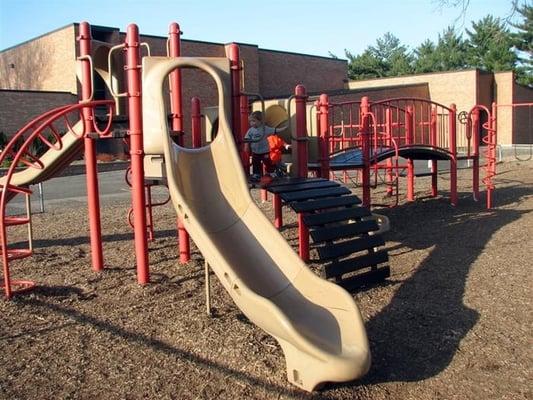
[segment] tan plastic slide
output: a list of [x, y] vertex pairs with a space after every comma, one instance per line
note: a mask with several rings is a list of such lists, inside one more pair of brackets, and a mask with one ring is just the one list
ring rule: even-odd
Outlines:
[[[50, 149], [39, 158], [45, 168], [24, 167], [26, 168], [13, 174], [10, 181], [10, 185], [22, 186], [26, 187], [32, 184], [36, 184], [51, 178], [70, 163], [77, 155], [83, 144], [83, 140], [75, 135], [70, 131], [61, 137], [62, 146], [60, 150]], [[82, 119], [71, 128], [79, 137], [84, 131]], [[5, 184], [5, 177], [0, 178], [0, 185]]]
[[[285, 353], [288, 380], [309, 392], [324, 383], [349, 381], [366, 374], [370, 364], [370, 353], [363, 320], [353, 299], [344, 289], [319, 277], [310, 271], [252, 200], [228, 122], [228, 100], [229, 61], [224, 58], [188, 58], [144, 57], [143, 62], [143, 126], [148, 164], [164, 154], [164, 168], [173, 204], [194, 241], [235, 303], [249, 319], [276, 339]], [[199, 149], [187, 149], [179, 147], [170, 141], [163, 96], [163, 82], [168, 73], [177, 67], [201, 69], [209, 73], [216, 83], [219, 95], [220, 118], [218, 135], [210, 145]]]

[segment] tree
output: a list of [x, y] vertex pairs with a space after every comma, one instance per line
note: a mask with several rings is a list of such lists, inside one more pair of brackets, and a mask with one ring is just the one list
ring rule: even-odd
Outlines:
[[433, 72], [438, 70], [438, 56], [436, 52], [436, 46], [431, 40], [427, 39], [415, 49], [414, 54], [415, 54], [414, 71], [417, 73], [424, 73]]
[[517, 56], [513, 49], [513, 38], [503, 22], [498, 18], [488, 15], [479, 21], [472, 23], [472, 30], [466, 30], [469, 39], [467, 43], [468, 55], [468, 62], [470, 66], [493, 72], [514, 70], [517, 62]]
[[361, 55], [354, 55], [346, 49], [345, 54], [349, 62], [348, 65], [348, 74], [350, 79], [359, 80], [376, 78], [385, 76], [384, 66], [367, 48]]
[[442, 34], [439, 34], [438, 42], [435, 51], [437, 71], [450, 71], [463, 69], [468, 67], [467, 58], [467, 44], [462, 38], [462, 36], [456, 34], [454, 28], [451, 26], [444, 30]]
[[512, 36], [515, 48], [520, 52], [518, 57], [520, 64], [516, 69], [517, 77], [517, 81], [522, 84], [530, 86], [533, 86], [533, 10], [533, 6], [524, 3], [522, 6], [516, 9], [522, 18], [522, 21], [518, 23], [511, 23], [512, 26], [517, 29], [517, 32], [512, 34]]
[[380, 77], [397, 76], [409, 74], [413, 72], [413, 57], [408, 51], [406, 46], [401, 45], [400, 40], [388, 31], [382, 38], [378, 38], [375, 46], [369, 46], [361, 55], [354, 55], [347, 50], [344, 51], [349, 61], [349, 75], [351, 79], [361, 80]]

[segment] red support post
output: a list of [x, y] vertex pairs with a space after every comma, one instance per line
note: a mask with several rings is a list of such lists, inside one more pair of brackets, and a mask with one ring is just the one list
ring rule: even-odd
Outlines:
[[456, 136], [456, 107], [455, 103], [450, 105], [449, 120], [449, 143], [451, 156], [450, 165], [450, 191], [451, 205], [456, 206], [458, 202], [457, 185], [457, 159]]
[[492, 104], [492, 115], [489, 116], [489, 129], [487, 133], [489, 135], [488, 142], [488, 154], [489, 156], [487, 160], [488, 166], [488, 176], [490, 177], [487, 183], [487, 209], [491, 209], [493, 205], [492, 196], [494, 189], [494, 184], [492, 179], [496, 174], [496, 156], [497, 134], [497, 106], [494, 101]]
[[[181, 70], [178, 68], [171, 72], [169, 76], [170, 84], [170, 102], [172, 118], [172, 128], [174, 131], [183, 132], [183, 124], [182, 89]], [[169, 57], [181, 57], [181, 47], [180, 36], [182, 33], [178, 24], [174, 22], [169, 25]], [[183, 134], [180, 134], [178, 138], [178, 144], [183, 147]]]
[[200, 99], [197, 97], [193, 97], [191, 100], [191, 117], [192, 123], [191, 127], [192, 137], [192, 148], [198, 148], [202, 146], [201, 125], [201, 112]]
[[[240, 98], [240, 131], [241, 136], [242, 140], [249, 128], [249, 118], [248, 97], [243, 94]], [[243, 144], [240, 150], [241, 161], [246, 175], [250, 174], [250, 155], [245, 149]]]
[[[306, 115], [306, 105], [307, 95], [305, 87], [302, 85], [297, 85], [295, 89], [295, 99], [296, 127], [297, 149], [297, 177], [307, 177], [308, 173], [308, 159], [307, 138]], [[304, 262], [309, 261], [309, 230], [303, 219], [304, 214], [299, 212], [298, 217], [299, 255]]]
[[[170, 101], [172, 120], [172, 129], [179, 133], [177, 140], [178, 145], [184, 146], [183, 121], [182, 90], [181, 77], [181, 71], [178, 67], [169, 74], [170, 84]], [[190, 261], [190, 239], [182, 221], [178, 218], [177, 222], [178, 230], [178, 238], [180, 259], [180, 263], [184, 264]], [[180, 37], [181, 33], [179, 25], [175, 22], [170, 24], [169, 29], [169, 57], [181, 57], [181, 46]]]
[[[430, 123], [430, 142], [431, 146], [437, 146], [437, 110], [435, 106], [432, 106], [431, 110]], [[431, 160], [431, 196], [436, 198], [438, 191], [438, 184], [437, 180], [438, 168], [437, 160]]]
[[140, 38], [137, 25], [131, 24], [127, 26], [126, 43], [126, 63], [125, 67], [127, 74], [127, 87], [129, 118], [130, 152], [131, 165], [132, 203], [134, 218], [135, 249], [137, 264], [137, 279], [139, 284], [145, 284], [149, 282], [149, 273], [146, 218], [145, 209], [143, 152], [142, 119], [141, 76]]
[[325, 179], [329, 179], [330, 172], [329, 155], [329, 150], [330, 146], [329, 141], [329, 96], [326, 94], [321, 94], [319, 99], [318, 106], [317, 105], [319, 115], [318, 120], [320, 144], [320, 157], [321, 169], [320, 173], [321, 177]]
[[274, 213], [274, 226], [278, 229], [280, 229], [283, 225], [282, 207], [282, 203], [281, 198], [279, 194], [274, 194], [272, 199], [273, 203]]
[[242, 138], [240, 130], [241, 129], [240, 120], [240, 110], [241, 80], [241, 76], [240, 53], [239, 46], [235, 43], [229, 44], [228, 56], [230, 60], [232, 93], [232, 103], [231, 107], [232, 115], [232, 129], [235, 141], [239, 152], [241, 152], [242, 144]]
[[308, 159], [307, 138], [306, 115], [306, 105], [307, 95], [305, 87], [302, 85], [297, 85], [295, 89], [295, 100], [296, 126], [297, 148], [297, 177], [307, 177], [308, 173]]
[[[386, 144], [389, 148], [393, 146], [393, 142], [392, 138], [393, 134], [393, 130], [392, 125], [393, 127], [392, 114], [391, 109], [388, 107], [385, 111], [385, 124], [386, 140]], [[393, 175], [392, 171], [393, 167], [393, 163], [391, 158], [386, 159], [386, 177], [387, 187], [386, 191], [388, 196], [394, 196], [393, 183]]]
[[[479, 197], [479, 157], [480, 133], [480, 113], [478, 108], [475, 108], [472, 112], [472, 121], [471, 128], [472, 146], [473, 168], [472, 172], [473, 174], [473, 196], [475, 201], [478, 201]], [[490, 124], [490, 114], [488, 117]]]
[[[89, 218], [92, 267], [94, 271], [102, 271], [104, 267], [103, 258], [100, 213], [98, 179], [96, 157], [96, 144], [94, 139], [85, 136], [84, 143], [87, 195]], [[91, 30], [90, 25], [86, 22], [82, 22], [79, 27], [80, 56], [91, 56]], [[91, 96], [91, 67], [88, 59], [81, 60], [82, 66], [82, 96], [81, 100], [88, 100]], [[93, 130], [91, 113], [89, 108], [84, 108], [82, 112], [85, 126], [84, 130], [87, 134]]]
[[370, 119], [369, 115], [370, 111], [370, 106], [368, 97], [364, 96], [361, 101], [361, 106], [360, 104], [362, 127], [361, 126], [362, 144], [362, 156], [363, 162], [362, 179], [363, 195], [362, 204], [366, 207], [370, 207], [371, 200], [370, 187], [370, 150], [371, 146], [370, 142], [371, 138], [370, 131]]
[[[413, 107], [409, 105], [406, 109], [405, 116], [406, 142], [407, 145], [412, 145], [414, 142], [414, 116]], [[407, 201], [414, 201], [414, 164], [412, 159], [407, 159]]]

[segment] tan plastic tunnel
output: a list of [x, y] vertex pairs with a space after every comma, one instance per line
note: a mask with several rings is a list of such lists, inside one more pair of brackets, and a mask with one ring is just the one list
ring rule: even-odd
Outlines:
[[[370, 366], [370, 352], [362, 318], [352, 297], [341, 287], [320, 278], [310, 271], [255, 204], [251, 197], [229, 125], [229, 61], [224, 58], [188, 58], [144, 57], [143, 62], [143, 124], [146, 157], [149, 162], [164, 154], [164, 168], [173, 204], [194, 241], [235, 303], [249, 319], [276, 339], [280, 344], [286, 359], [288, 381], [309, 391], [326, 382], [340, 382], [353, 380], [365, 374]], [[177, 68], [196, 68], [206, 71], [217, 84], [220, 112], [219, 130], [215, 139], [209, 146], [198, 149], [185, 149], [174, 144], [169, 137], [163, 94], [163, 82], [168, 73]]]

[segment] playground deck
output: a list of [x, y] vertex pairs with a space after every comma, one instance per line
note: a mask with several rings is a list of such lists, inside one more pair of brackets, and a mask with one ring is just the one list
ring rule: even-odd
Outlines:
[[[102, 205], [102, 226], [106, 272], [98, 275], [91, 272], [86, 209], [75, 202], [51, 205], [46, 213], [35, 215], [35, 256], [13, 264], [12, 275], [35, 279], [41, 286], [30, 294], [0, 302], [0, 398], [116, 398], [235, 399], [246, 398], [407, 399], [450, 398], [473, 399], [531, 399], [530, 377], [533, 372], [530, 338], [533, 308], [531, 304], [531, 253], [533, 243], [533, 162], [512, 161], [499, 165], [494, 210], [484, 211], [470, 199], [471, 170], [459, 171], [459, 206], [453, 208], [447, 198], [423, 199], [396, 208], [378, 210], [390, 218], [392, 230], [386, 234], [391, 270], [389, 282], [354, 294], [365, 320], [373, 358], [371, 370], [360, 382], [329, 386], [315, 395], [302, 392], [286, 382], [283, 352], [271, 337], [246, 320], [217, 281], [212, 279], [212, 296], [216, 312], [214, 318], [205, 316], [203, 260], [193, 247], [192, 263], [178, 267], [174, 209], [170, 206], [155, 209], [157, 241], [149, 245], [153, 284], [141, 289], [135, 282], [135, 263], [131, 230], [124, 217], [130, 202], [111, 198]], [[282, 232], [293, 246], [298, 246], [294, 214], [284, 209], [287, 226]], [[430, 178], [418, 178], [416, 189], [428, 191]], [[271, 203], [264, 203], [261, 207], [272, 218]], [[372, 196], [384, 195], [379, 189]]]

